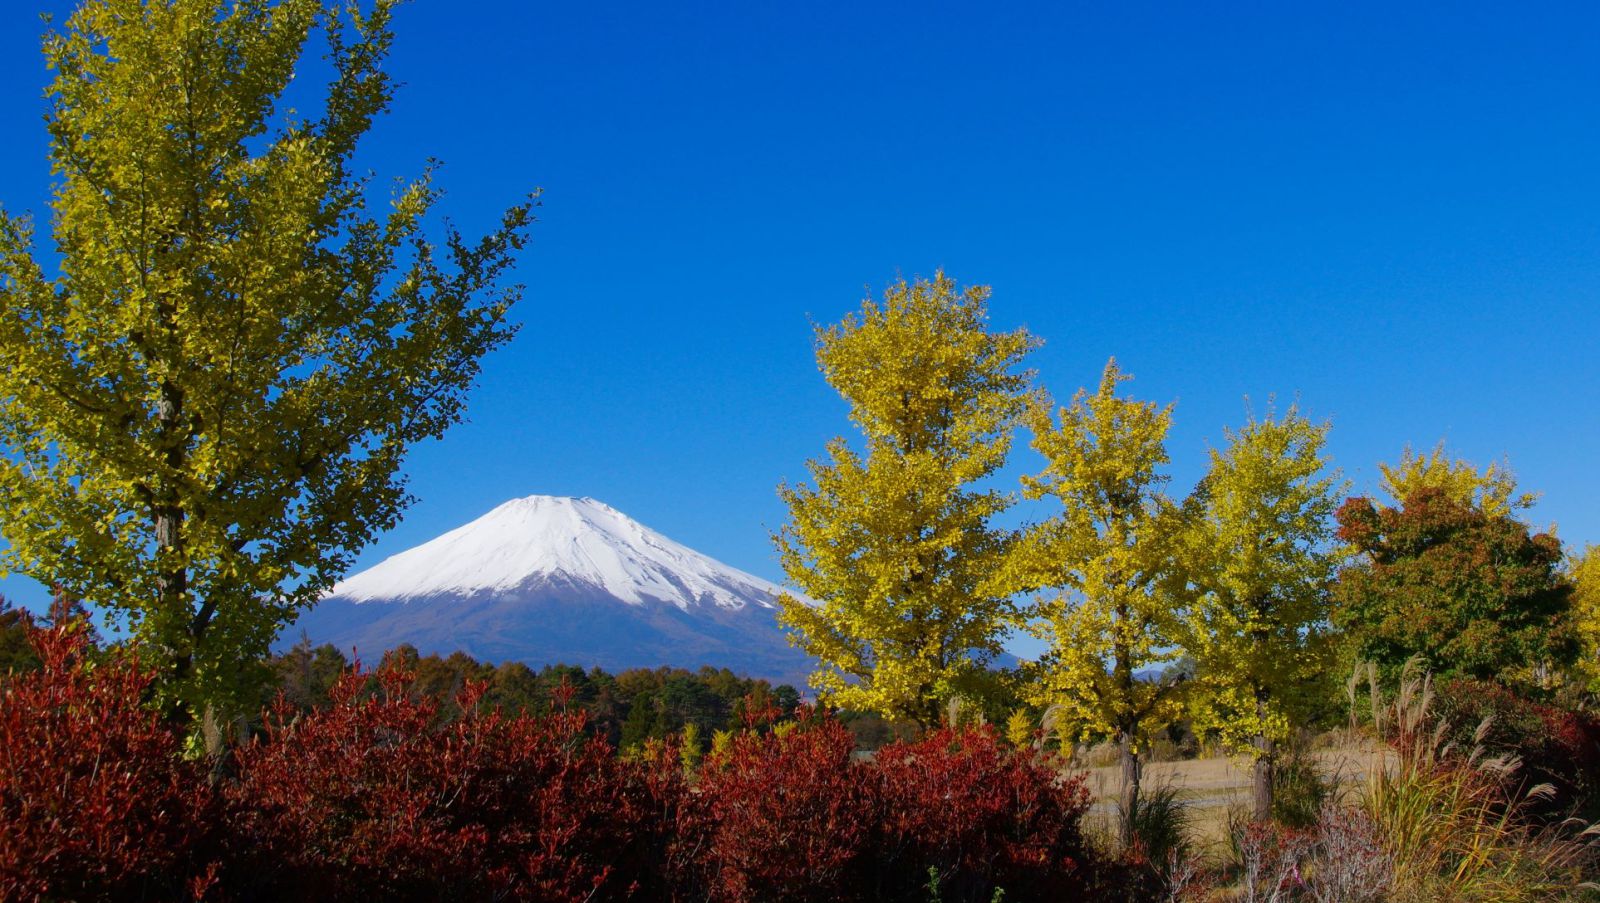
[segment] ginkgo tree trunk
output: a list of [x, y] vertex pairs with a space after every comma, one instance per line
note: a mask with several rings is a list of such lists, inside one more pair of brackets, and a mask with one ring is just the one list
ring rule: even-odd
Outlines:
[[1181, 656], [1173, 641], [1178, 615], [1166, 590], [1177, 526], [1176, 508], [1162, 491], [1171, 408], [1119, 396], [1118, 385], [1130, 378], [1110, 360], [1094, 394], [1082, 389], [1056, 419], [1043, 404], [1031, 411], [1027, 423], [1034, 434], [1033, 447], [1048, 460], [1044, 472], [1023, 480], [1028, 496], [1058, 500], [1060, 512], [1027, 530], [1006, 568], [1013, 586], [1039, 590], [1031, 628], [1050, 644], [1033, 669], [1032, 692], [1038, 704], [1059, 706], [1065, 721], [1083, 736], [1109, 736], [1120, 746], [1124, 781], [1122, 840], [1129, 845], [1140, 800], [1144, 747], [1152, 727], [1166, 723], [1180, 712], [1179, 683], [1150, 676]]
[[1253, 754], [1253, 816], [1259, 822], [1271, 817], [1277, 750], [1310, 707], [1326, 695], [1331, 649], [1327, 630], [1329, 586], [1338, 560], [1332, 545], [1332, 517], [1344, 487], [1330, 471], [1323, 452], [1329, 425], [1312, 422], [1292, 407], [1280, 418], [1254, 420], [1227, 435], [1226, 447], [1212, 451], [1209, 470], [1185, 505], [1188, 517], [1181, 555], [1181, 576], [1193, 594], [1186, 605], [1182, 644], [1194, 661], [1198, 678], [1193, 707], [1198, 731], [1211, 732]]
[[[249, 700], [252, 668], [282, 625], [329, 587], [371, 535], [392, 525], [407, 499], [399, 467], [406, 448], [457, 423], [483, 354], [511, 337], [508, 310], [520, 292], [499, 282], [526, 233], [534, 200], [512, 207], [488, 236], [472, 242], [450, 229], [440, 248], [422, 235], [439, 193], [428, 175], [395, 187], [380, 211], [368, 210], [375, 191], [353, 163], [357, 141], [391, 102], [392, 84], [381, 66], [391, 44], [391, 0], [325, 4], [319, 0], [87, 0], [43, 48], [54, 74], [47, 119], [56, 183], [51, 224], [55, 254], [40, 254], [28, 219], [0, 214], [0, 527], [7, 541], [4, 564], [118, 613], [142, 649], [166, 665], [161, 690], [178, 711]], [[289, 109], [283, 96], [317, 33], [325, 35], [331, 82], [309, 113]]]
[[791, 520], [775, 538], [787, 576], [809, 599], [782, 595], [780, 620], [791, 630], [791, 641], [820, 661], [811, 682], [826, 703], [931, 725], [938, 724], [943, 704], [955, 697], [982, 698], [994, 682], [988, 668], [1019, 613], [1009, 594], [990, 587], [1012, 545], [1012, 532], [995, 527], [991, 520], [1013, 503], [1010, 494], [980, 484], [1005, 463], [1017, 420], [1032, 399], [1031, 374], [1019, 368], [1023, 357], [1039, 343], [1025, 329], [996, 333], [987, 326], [987, 287], [960, 288], [941, 272], [931, 280], [899, 281], [839, 324], [816, 331], [816, 356], [824, 377], [850, 404], [850, 418], [864, 436], [864, 455], [840, 437], [827, 445], [827, 459], [807, 463], [813, 483], [780, 486]]

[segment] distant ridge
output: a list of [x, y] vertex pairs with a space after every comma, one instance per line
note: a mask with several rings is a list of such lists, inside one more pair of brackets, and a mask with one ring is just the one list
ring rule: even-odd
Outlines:
[[776, 620], [779, 586], [719, 562], [670, 539], [595, 499], [535, 495], [508, 501], [475, 520], [345, 579], [281, 636], [280, 645], [292, 643], [304, 632], [316, 643], [327, 642], [371, 656], [407, 642], [426, 654], [462, 651], [489, 662], [521, 661], [533, 666], [560, 663], [617, 670], [634, 667], [726, 667], [738, 673], [803, 686], [812, 661], [790, 645]]

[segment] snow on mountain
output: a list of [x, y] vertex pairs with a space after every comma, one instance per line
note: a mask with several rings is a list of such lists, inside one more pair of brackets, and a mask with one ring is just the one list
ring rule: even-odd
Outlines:
[[791, 646], [776, 619], [779, 586], [719, 562], [670, 539], [594, 499], [534, 496], [508, 501], [474, 521], [388, 559], [338, 584], [279, 639], [282, 646], [305, 634], [315, 643], [330, 642], [369, 658], [407, 642], [425, 654], [461, 651], [491, 662], [522, 661], [532, 666], [560, 663], [617, 670], [634, 667], [727, 667], [737, 672], [802, 686], [813, 662]]
[[335, 586], [329, 594], [355, 602], [402, 601], [445, 593], [462, 594], [510, 592], [530, 581], [564, 578], [591, 585], [626, 603], [668, 602], [686, 611], [703, 604], [736, 609], [748, 604], [771, 608], [781, 587], [723, 564], [671, 540], [595, 499], [536, 495], [508, 501], [474, 521], [391, 558]]

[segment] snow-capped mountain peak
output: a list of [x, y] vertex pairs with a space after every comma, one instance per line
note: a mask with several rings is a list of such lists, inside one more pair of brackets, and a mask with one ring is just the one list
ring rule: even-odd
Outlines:
[[687, 611], [706, 605], [735, 610], [749, 604], [770, 609], [781, 587], [726, 565], [671, 540], [596, 499], [534, 495], [505, 502], [474, 521], [388, 559], [336, 585], [328, 595], [354, 602], [400, 602], [439, 596], [500, 595], [550, 585], [589, 587], [632, 605], [667, 603]]

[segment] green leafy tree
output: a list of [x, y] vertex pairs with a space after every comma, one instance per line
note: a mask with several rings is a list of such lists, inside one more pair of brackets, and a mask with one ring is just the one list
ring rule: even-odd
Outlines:
[[1016, 422], [1031, 399], [1031, 374], [1020, 369], [1021, 361], [1039, 342], [1024, 330], [993, 332], [987, 326], [987, 287], [960, 288], [941, 272], [933, 280], [899, 281], [840, 324], [816, 331], [816, 355], [824, 377], [850, 404], [850, 418], [865, 436], [865, 456], [839, 437], [827, 446], [827, 459], [807, 463], [814, 485], [782, 485], [779, 490], [791, 519], [775, 539], [788, 577], [812, 601], [780, 596], [781, 620], [791, 631], [791, 640], [822, 663], [811, 679], [823, 702], [936, 726], [943, 701], [956, 696], [984, 697], [992, 680], [988, 667], [1018, 613], [1009, 593], [988, 588], [1013, 538], [990, 521], [1013, 503], [1009, 494], [979, 485], [1006, 461]]
[[1250, 746], [1254, 756], [1254, 817], [1260, 822], [1270, 818], [1277, 747], [1322, 699], [1323, 678], [1329, 671], [1328, 592], [1338, 559], [1332, 546], [1333, 514], [1342, 488], [1328, 471], [1323, 451], [1329, 425], [1314, 423], [1292, 408], [1279, 419], [1253, 420], [1239, 431], [1228, 431], [1226, 448], [1212, 451], [1209, 470], [1185, 506], [1189, 519], [1182, 546], [1180, 573], [1190, 594], [1182, 646], [1193, 660], [1199, 688], [1194, 697], [1197, 730], [1213, 731], [1235, 746]]
[[[1061, 512], [1028, 530], [1008, 565], [1012, 586], [1042, 588], [1032, 627], [1050, 645], [1035, 667], [1034, 704], [1058, 707], [1058, 730], [1081, 736], [1109, 736], [1121, 746], [1126, 813], [1137, 813], [1145, 745], [1152, 729], [1179, 715], [1179, 684], [1141, 676], [1179, 659], [1175, 640], [1179, 625], [1175, 598], [1168, 590], [1181, 517], [1162, 489], [1171, 408], [1119, 396], [1118, 385], [1131, 378], [1110, 361], [1094, 394], [1081, 389], [1056, 420], [1043, 404], [1029, 414], [1034, 446], [1049, 462], [1041, 475], [1023, 479], [1027, 495], [1036, 498], [1050, 497], [1060, 502]], [[1132, 842], [1133, 819], [1124, 818], [1123, 841]]]
[[12, 602], [0, 595], [0, 678], [10, 674], [33, 670], [39, 666], [39, 660], [30, 640], [30, 630], [34, 625], [34, 619], [27, 610], [13, 607]]
[[263, 693], [262, 706], [271, 704], [281, 690], [286, 701], [302, 710], [324, 707], [330, 703], [330, 692], [336, 683], [350, 668], [350, 663], [338, 648], [330, 644], [313, 647], [308, 637], [304, 635], [295, 645], [280, 655], [275, 656], [267, 663], [272, 679]]
[[[483, 701], [485, 706], [491, 708], [497, 707], [506, 712], [539, 712], [544, 709], [539, 676], [523, 662], [503, 662], [493, 669]], [[583, 671], [577, 671], [579, 677], [583, 676]]]
[[621, 749], [633, 749], [641, 747], [647, 740], [662, 737], [668, 732], [660, 723], [661, 714], [654, 689], [634, 695], [629, 701], [627, 714], [621, 726], [619, 744]]
[[[530, 223], [532, 201], [512, 207], [489, 236], [471, 242], [450, 228], [441, 247], [423, 237], [423, 224], [439, 196], [430, 174], [397, 187], [383, 212], [369, 212], [370, 183], [352, 164], [358, 140], [390, 103], [393, 85], [381, 67], [391, 44], [391, 0], [344, 4], [311, 0], [87, 0], [43, 48], [54, 77], [47, 123], [56, 178], [52, 229], [59, 266], [52, 276], [27, 219], [0, 214], [0, 503], [4, 509], [5, 565], [111, 609], [167, 671], [163, 692], [180, 710], [245, 704], [265, 670], [256, 666], [279, 629], [334, 582], [368, 538], [392, 525], [408, 500], [398, 468], [408, 447], [457, 423], [481, 357], [513, 334], [506, 315], [519, 291], [499, 284]], [[317, 115], [302, 116], [281, 103], [312, 33], [326, 32], [332, 76]]]
[[1572, 588], [1562, 572], [1563, 551], [1554, 535], [1534, 532], [1493, 504], [1487, 508], [1441, 486], [1425, 486], [1411, 492], [1397, 508], [1358, 497], [1347, 500], [1337, 512], [1338, 536], [1358, 558], [1342, 570], [1334, 587], [1332, 620], [1347, 635], [1356, 658], [1376, 662], [1392, 680], [1410, 657], [1420, 654], [1435, 674], [1497, 680], [1531, 689], [1545, 682], [1549, 669], [1571, 663], [1578, 652], [1572, 621]]

